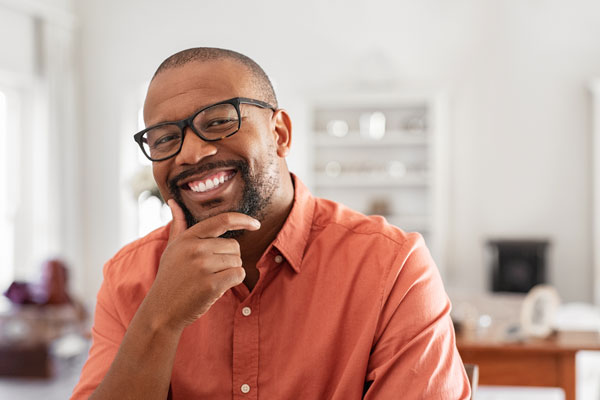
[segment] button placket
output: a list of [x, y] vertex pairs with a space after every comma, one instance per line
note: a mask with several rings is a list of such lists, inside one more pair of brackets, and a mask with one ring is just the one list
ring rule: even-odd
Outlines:
[[253, 291], [250, 296], [246, 299], [245, 305], [237, 310], [234, 319], [233, 344], [233, 399], [256, 399], [258, 392], [257, 388], [258, 374], [259, 342], [258, 315], [259, 307], [256, 303], [259, 293]]

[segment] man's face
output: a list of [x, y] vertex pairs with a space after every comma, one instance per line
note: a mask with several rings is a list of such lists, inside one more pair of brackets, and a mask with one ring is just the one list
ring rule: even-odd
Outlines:
[[[189, 226], [208, 217], [227, 211], [239, 211], [262, 221], [267, 213], [279, 184], [283, 163], [277, 152], [277, 140], [274, 128], [274, 111], [243, 104], [240, 107], [242, 121], [241, 128], [235, 135], [217, 142], [205, 142], [197, 136], [188, 127], [181, 152], [173, 158], [153, 163], [153, 175], [164, 199], [174, 198], [184, 211]], [[150, 86], [144, 108], [145, 126], [187, 118], [199, 109], [233, 97], [249, 97], [264, 101], [252, 86], [250, 74], [242, 65], [226, 60], [203, 62], [192, 62], [177, 68], [165, 70], [157, 75]]]

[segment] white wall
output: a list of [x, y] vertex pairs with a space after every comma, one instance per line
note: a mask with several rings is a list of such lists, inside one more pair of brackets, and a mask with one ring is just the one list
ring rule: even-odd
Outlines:
[[486, 278], [482, 246], [485, 238], [511, 235], [549, 237], [553, 242], [550, 254], [550, 278], [565, 300], [592, 300], [590, 217], [590, 129], [586, 81], [600, 73], [600, 5], [597, 1], [521, 0], [426, 0], [372, 1], [308, 0], [301, 2], [263, 1], [202, 2], [178, 0], [167, 2], [156, 0], [83, 0], [76, 3], [80, 17], [83, 109], [85, 208], [84, 228], [86, 285], [83, 292], [91, 297], [100, 285], [102, 264], [122, 245], [119, 239], [119, 192], [121, 188], [118, 159], [120, 136], [133, 134], [120, 128], [137, 110], [125, 109], [122, 104], [149, 78], [161, 59], [183, 48], [202, 45], [231, 48], [251, 56], [262, 65], [275, 81], [282, 105], [290, 110], [295, 122], [294, 152], [290, 159], [291, 168], [307, 176], [306, 97], [349, 82], [373, 81], [372, 74], [396, 82], [399, 88], [447, 89], [450, 95], [451, 164], [450, 233], [448, 268], [448, 284], [483, 291]]

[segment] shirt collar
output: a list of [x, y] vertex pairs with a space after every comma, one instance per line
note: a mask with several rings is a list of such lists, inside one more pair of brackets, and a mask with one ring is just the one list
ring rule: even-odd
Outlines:
[[294, 183], [294, 202], [291, 210], [282, 228], [273, 242], [273, 246], [285, 257], [291, 267], [296, 273], [300, 272], [302, 261], [312, 227], [315, 205], [315, 199], [300, 179], [293, 174], [291, 174], [293, 185]]

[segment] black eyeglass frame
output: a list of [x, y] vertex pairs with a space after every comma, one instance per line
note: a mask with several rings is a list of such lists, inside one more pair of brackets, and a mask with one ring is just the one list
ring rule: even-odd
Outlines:
[[[139, 146], [145, 156], [150, 160], [154, 162], [158, 161], [162, 161], [173, 157], [180, 153], [185, 137], [186, 127], [189, 127], [198, 137], [207, 142], [215, 142], [230, 137], [238, 132], [241, 127], [242, 118], [241, 117], [240, 104], [246, 104], [253, 105], [265, 109], [276, 111], [277, 109], [268, 103], [254, 99], [242, 97], [237, 97], [219, 102], [202, 108], [189, 117], [178, 121], [167, 121], [146, 128], [133, 136], [134, 140]], [[213, 107], [224, 104], [230, 104], [234, 106], [238, 115], [238, 127], [232, 132], [224, 136], [214, 139], [210, 139], [203, 136], [194, 126], [192, 122], [202, 112]], [[156, 159], [147, 154], [144, 148], [143, 135], [150, 130], [167, 125], [175, 125], [179, 127], [182, 135], [180, 145], [176, 152], [166, 157]]]

